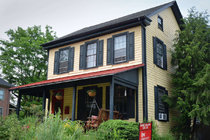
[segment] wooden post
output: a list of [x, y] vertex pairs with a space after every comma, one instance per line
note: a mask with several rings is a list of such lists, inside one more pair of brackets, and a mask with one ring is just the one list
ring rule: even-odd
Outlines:
[[110, 118], [109, 116], [110, 120], [113, 120], [114, 118], [114, 113], [113, 115], [114, 107], [114, 79], [112, 75], [112, 79], [110, 83]]
[[17, 102], [16, 113], [18, 118], [19, 118], [20, 106], [21, 106], [20, 103], [21, 105], [21, 100], [22, 94], [19, 89], [18, 101]]
[[72, 104], [72, 121], [76, 120], [75, 119], [75, 113], [76, 99], [76, 91], [77, 87], [75, 85], [73, 88], [73, 97], [72, 101], [73, 99]]

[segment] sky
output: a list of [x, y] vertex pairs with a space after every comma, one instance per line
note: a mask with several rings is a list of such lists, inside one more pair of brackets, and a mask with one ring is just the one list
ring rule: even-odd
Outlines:
[[[57, 36], [60, 37], [80, 29], [86, 27], [104, 22], [130, 14], [146, 9], [166, 3], [172, 0], [0, 0], [0, 39], [8, 39], [5, 33], [8, 29], [15, 29], [19, 26], [25, 29], [30, 26], [37, 25], [41, 25], [43, 29], [47, 25], [51, 26], [56, 33]], [[183, 16], [186, 17], [188, 13], [188, 9], [195, 7], [198, 11], [202, 11], [207, 10], [209, 15], [210, 9], [210, 0], [177, 0], [178, 5]]]

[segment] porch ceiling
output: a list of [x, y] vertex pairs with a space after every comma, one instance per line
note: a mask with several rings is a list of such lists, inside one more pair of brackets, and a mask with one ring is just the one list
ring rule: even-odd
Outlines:
[[142, 67], [145, 65], [143, 64], [140, 64], [136, 65], [126, 67], [118, 68], [107, 70], [96, 72], [92, 72], [90, 73], [77, 75], [65, 77], [53, 79], [47, 80], [42, 81], [29, 84], [19, 86], [10, 88], [9, 90], [13, 90], [28, 89], [36, 87], [42, 87], [52, 85], [63, 83], [71, 82], [76, 81], [87, 79], [95, 78], [100, 77], [108, 76], [117, 74], [123, 72], [138, 68]]

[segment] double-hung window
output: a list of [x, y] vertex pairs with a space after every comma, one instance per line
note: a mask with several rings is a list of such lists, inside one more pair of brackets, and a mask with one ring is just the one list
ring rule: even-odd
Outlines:
[[59, 73], [64, 73], [68, 71], [68, 65], [69, 53], [69, 49], [67, 48], [68, 49], [64, 49], [60, 51], [59, 62]]
[[163, 87], [159, 86], [155, 86], [155, 119], [161, 121], [167, 121], [169, 120], [169, 116], [168, 105], [163, 101], [163, 97], [166, 95], [168, 95], [168, 91]]
[[74, 47], [68, 47], [60, 49], [59, 50], [55, 52], [54, 65], [54, 74], [59, 74], [66, 73], [72, 71], [73, 71], [74, 57]]
[[4, 100], [4, 90], [0, 90], [0, 100]]
[[163, 20], [159, 15], [158, 18], [158, 28], [163, 31]]
[[133, 55], [135, 54], [134, 47], [135, 47], [134, 40], [134, 32], [128, 33], [130, 32], [127, 32], [118, 34], [112, 36], [112, 38], [108, 38], [107, 41], [107, 65], [116, 64], [124, 62], [128, 62], [129, 61], [134, 60], [135, 56]]
[[156, 55], [157, 59], [157, 65], [163, 68], [163, 54], [164, 52], [163, 51], [164, 47], [162, 43], [158, 42], [157, 42], [156, 46], [156, 50], [157, 54], [156, 53], [157, 57]]
[[119, 36], [114, 38], [114, 63], [118, 63], [126, 61], [126, 35], [121, 35], [123, 36]]
[[96, 58], [97, 44], [95, 43], [91, 43], [93, 44], [89, 44], [87, 45], [87, 49], [86, 64], [87, 68], [96, 67]]
[[167, 70], [167, 56], [166, 45], [159, 39], [155, 37], [153, 37], [153, 52], [154, 64], [155, 64], [159, 67], [165, 70]]
[[82, 69], [86, 69], [98, 67], [98, 66], [102, 66], [103, 64], [103, 40], [94, 40], [86, 42], [80, 46], [80, 64], [79, 68]]

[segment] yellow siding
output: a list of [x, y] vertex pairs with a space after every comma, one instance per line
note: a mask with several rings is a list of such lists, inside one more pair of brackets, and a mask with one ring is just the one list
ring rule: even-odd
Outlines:
[[[116, 68], [133, 65], [140, 64], [142, 63], [141, 42], [141, 33], [140, 26], [136, 27], [135, 27], [117, 32], [110, 34], [109, 34], [95, 38], [89, 39], [91, 40], [87, 40], [80, 42], [76, 43], [67, 45], [62, 47], [51, 49], [49, 52], [49, 57], [48, 74], [48, 79], [52, 79], [60, 77], [70, 76], [75, 75], [87, 73], [95, 71], [95, 72], [98, 71], [111, 69]], [[134, 61], [130, 61], [126, 63], [117, 64], [113, 65], [106, 65], [107, 55], [107, 39], [118, 33], [127, 32], [127, 31], [131, 32], [135, 32], [135, 59]], [[104, 40], [104, 45], [103, 66], [95, 68], [84, 70], [79, 70], [79, 63], [80, 49], [80, 45], [84, 44], [86, 42], [92, 40], [96, 40], [94, 39]], [[54, 57], [55, 51], [60, 50], [58, 49], [66, 47], [69, 46], [75, 47], [74, 66], [74, 71], [67, 73], [56, 75], [53, 74], [54, 64]]]
[[[71, 119], [72, 115], [72, 106], [73, 92], [73, 88], [71, 87], [69, 88], [64, 88], [64, 99], [63, 114], [63, 119], [67, 119], [65, 118]], [[69, 106], [69, 114], [65, 114], [65, 107], [68, 106]]]
[[[164, 87], [169, 91], [169, 95], [170, 97], [171, 87], [171, 79], [170, 74], [172, 71], [172, 67], [170, 63], [171, 61], [171, 56], [169, 50], [171, 49], [176, 30], [179, 30], [179, 27], [176, 21], [173, 13], [170, 7], [167, 9], [151, 17], [152, 21], [151, 25], [146, 28], [147, 50], [147, 73], [148, 103], [148, 119], [151, 120], [155, 120], [155, 114], [154, 109], [155, 111], [154, 92], [154, 86], [159, 85]], [[153, 63], [153, 42], [152, 37], [155, 36], [162, 40], [166, 45], [167, 47], [167, 60], [168, 70], [163, 70], [159, 68], [154, 64]], [[170, 109], [169, 120], [169, 122], [166, 122], [156, 121], [158, 128], [159, 132], [162, 133], [167, 133], [171, 124], [172, 124], [171, 119], [172, 114]], [[164, 31], [162, 32], [159, 28], [158, 30], [157, 17], [159, 14], [163, 19], [163, 27]]]

